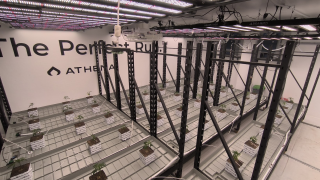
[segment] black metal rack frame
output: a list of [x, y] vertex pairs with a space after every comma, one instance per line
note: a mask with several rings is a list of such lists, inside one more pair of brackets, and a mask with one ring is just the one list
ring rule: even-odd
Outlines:
[[[234, 62], [221, 59], [210, 58], [206, 58], [206, 62], [203, 88], [199, 123], [198, 127], [198, 131], [196, 153], [194, 164], [194, 168], [200, 171], [199, 167], [201, 159], [202, 140], [204, 131], [204, 124], [206, 116], [206, 112], [208, 112], [213, 123], [218, 133], [220, 139], [235, 171], [239, 180], [243, 179], [241, 174], [234, 161], [227, 143], [226, 142], [208, 103], [209, 82], [212, 69], [210, 66], [213, 62], [218, 61], [221, 67], [223, 62], [246, 64], [250, 65], [248, 72], [247, 81], [245, 85], [245, 93], [248, 91], [250, 86], [254, 68], [256, 66], [262, 66], [265, 68], [262, 76], [261, 86], [266, 84], [271, 94], [273, 94], [265, 127], [260, 145], [251, 179], [255, 180], [258, 179], [260, 171], [267, 148], [270, 135], [279, 103], [282, 95], [286, 80], [287, 74], [289, 71], [294, 51], [297, 43], [293, 41], [288, 41], [286, 45], [281, 63], [273, 64], [268, 64], [270, 59], [269, 59], [271, 52], [271, 47], [268, 53], [269, 55], [265, 63], [260, 63], [256, 61], [257, 47], [255, 44], [252, 53], [251, 61], [249, 62], [234, 61]], [[288, 119], [291, 125], [290, 133], [293, 134], [297, 128], [297, 121], [304, 97], [306, 96], [306, 92], [319, 50], [319, 46], [318, 44], [314, 53], [302, 91], [295, 116], [292, 122]], [[268, 67], [274, 67], [280, 70], [279, 72], [275, 71], [275, 76], [277, 73], [277, 81], [276, 79], [274, 90], [272, 90], [272, 86], [270, 86], [266, 79], [266, 71]], [[319, 71], [312, 89], [311, 95], [309, 96], [306, 108], [307, 109], [309, 105], [319, 77], [320, 69]], [[208, 41], [207, 54], [212, 45], [209, 41]], [[261, 99], [262, 88], [260, 88], [258, 99]], [[258, 106], [256, 106], [256, 110], [254, 118], [255, 120], [258, 109]], [[243, 97], [242, 106], [245, 102], [245, 94]], [[303, 118], [305, 117], [307, 110], [304, 111]], [[217, 77], [217, 81], [220, 80], [222, 77]], [[240, 117], [242, 115], [243, 109], [241, 109]], [[274, 83], [275, 77], [273, 79], [272, 85]], [[240, 122], [237, 128], [240, 128]], [[223, 76], [222, 75], [218, 73], [219, 76]]]
[[[236, 172], [239, 179], [243, 179], [234, 162], [229, 149], [223, 137], [223, 135], [211, 111], [207, 101], [209, 93], [213, 97], [214, 105], [218, 105], [221, 83], [223, 78], [229, 88], [233, 66], [237, 71], [238, 75], [240, 75], [234, 64], [238, 63], [250, 65], [247, 80], [245, 84], [245, 93], [249, 90], [255, 65], [265, 67], [263, 75], [260, 74], [262, 80], [261, 85], [266, 84], [269, 91], [269, 99], [273, 93], [270, 109], [258, 154], [252, 178], [253, 180], [258, 178], [263, 159], [265, 154], [272, 126], [277, 108], [281, 98], [287, 75], [290, 70], [290, 66], [296, 43], [292, 41], [287, 42], [281, 63], [273, 64], [268, 64], [268, 57], [265, 63], [259, 63], [257, 60], [258, 51], [255, 44], [250, 62], [245, 62], [234, 60], [235, 47], [231, 49], [230, 60], [225, 60], [225, 44], [222, 44], [219, 55], [219, 59], [216, 58], [217, 52], [217, 45], [207, 41], [205, 65], [201, 60], [202, 44], [197, 44], [196, 53], [196, 64], [193, 88], [191, 88], [190, 79], [192, 64], [193, 41], [187, 41], [186, 56], [182, 55], [182, 43], [178, 44], [178, 55], [166, 53], [167, 43], [164, 43], [164, 53], [158, 53], [158, 42], [152, 42], [152, 51], [147, 53], [150, 54], [150, 116], [148, 112], [140, 92], [134, 74], [134, 51], [124, 48], [120, 50], [127, 52], [128, 65], [129, 87], [130, 103], [128, 98], [122, 81], [119, 73], [118, 56], [115, 52], [113, 55], [115, 79], [115, 88], [109, 74], [106, 52], [107, 49], [117, 51], [113, 48], [107, 47], [104, 41], [94, 42], [96, 66], [99, 67], [98, 47], [102, 47], [103, 56], [104, 74], [98, 67], [97, 71], [99, 94], [112, 104], [110, 96], [110, 83], [115, 96], [117, 109], [122, 110], [120, 92], [121, 94], [121, 87], [130, 110], [130, 118], [136, 122], [136, 106], [135, 91], [137, 92], [145, 113], [150, 125], [150, 134], [157, 139], [157, 97], [159, 97], [175, 137], [179, 145], [179, 157], [178, 170], [176, 176], [181, 178], [184, 158], [184, 143], [186, 126], [188, 109], [189, 93], [189, 87], [192, 91], [194, 99], [197, 92], [197, 80], [201, 74], [203, 78], [203, 84], [199, 123], [198, 130], [195, 154], [194, 168], [199, 170], [199, 167], [204, 129], [204, 124], [207, 111], [208, 112], [227, 153]], [[180, 132], [180, 136], [178, 136], [159, 90], [157, 81], [158, 73], [161, 78], [158, 68], [158, 55], [163, 55], [164, 62], [163, 67], [163, 76], [162, 83], [165, 88], [166, 69], [170, 70], [166, 63], [166, 56], [172, 56], [177, 57], [177, 78], [175, 82], [171, 74], [171, 76], [176, 88], [176, 92], [180, 92], [180, 69], [184, 74], [183, 103]], [[10, 107], [1, 79], [0, 80], [0, 91], [1, 95], [0, 102], [0, 108], [1, 122], [6, 132], [12, 113]], [[299, 110], [302, 105], [314, 66], [320, 46], [318, 45], [314, 53], [313, 57], [304, 86], [301, 89], [302, 91], [298, 105]], [[266, 67], [275, 67], [279, 69], [277, 81], [275, 78], [277, 71], [275, 71], [271, 86], [266, 79]], [[218, 68], [217, 73], [217, 79], [215, 87], [216, 90], [213, 96], [209, 88], [209, 84], [213, 77], [213, 72], [216, 64]], [[245, 103], [245, 94], [241, 106], [232, 89], [231, 90], [241, 109], [237, 129], [239, 129], [241, 120], [244, 118], [243, 111]], [[319, 70], [309, 98], [303, 117], [304, 118], [316, 87], [320, 74]], [[299, 112], [297, 112], [292, 122], [291, 133], [294, 133], [300, 122], [298, 119]], [[229, 62], [228, 72], [227, 77], [223, 71], [223, 67], [225, 62]], [[181, 63], [181, 58], [186, 58], [185, 70], [184, 72]], [[200, 70], [200, 61], [204, 64], [205, 70], [203, 75]], [[103, 96], [101, 81], [106, 93], [106, 97]], [[256, 113], [261, 106], [257, 100]], [[259, 98], [261, 98], [262, 91], [259, 91]], [[275, 83], [275, 89], [271, 90]], [[1, 147], [4, 142], [0, 142]], [[141, 54], [146, 52], [137, 52]], [[270, 49], [269, 55], [272, 53]], [[244, 84], [242, 77], [240, 77]]]

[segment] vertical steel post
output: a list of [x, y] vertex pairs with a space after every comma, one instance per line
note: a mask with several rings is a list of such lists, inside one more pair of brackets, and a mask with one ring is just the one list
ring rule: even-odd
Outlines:
[[[272, 81], [270, 88], [272, 91], [272, 87], [273, 88], [276, 77], [278, 71], [278, 67], [276, 67], [274, 71], [274, 73]], [[268, 99], [266, 103], [266, 109], [269, 105], [270, 99], [271, 97], [271, 93], [273, 92], [269, 91]], [[276, 62], [278, 63], [276, 64], [280, 64], [280, 60]], [[281, 56], [282, 52], [281, 54], [278, 56]]]
[[9, 118], [8, 118], [4, 104], [4, 102], [2, 98], [0, 98], [0, 117], [3, 128], [6, 133], [9, 125]]
[[[222, 75], [224, 68], [224, 62], [220, 61], [218, 63], [218, 69], [217, 73], [215, 89], [213, 102], [213, 106], [218, 106], [219, 104], [220, 93], [222, 80]], [[221, 45], [219, 57], [221, 59], [225, 59], [226, 47], [226, 43], [225, 43], [221, 44]]]
[[166, 88], [166, 69], [167, 61], [166, 63], [167, 56], [165, 55], [167, 52], [167, 42], [164, 42], [163, 47], [163, 54], [164, 52], [163, 59], [163, 79], [162, 84], [163, 82], [163, 88]]
[[[255, 108], [255, 112], [254, 115], [253, 120], [256, 120], [257, 118], [258, 113], [260, 105], [260, 103], [263, 91], [263, 88], [265, 84], [267, 72], [268, 71], [268, 67], [266, 65], [264, 68], [263, 74], [261, 78], [260, 88], [259, 91], [256, 104]], [[270, 45], [268, 54], [266, 60], [265, 64], [266, 63], [270, 63], [269, 62], [271, 58], [272, 49]]]
[[[297, 111], [296, 109], [295, 115], [293, 120], [293, 124], [292, 124], [290, 132], [292, 133], [293, 132], [295, 128], [296, 122], [298, 118], [300, 111], [304, 98], [304, 97], [306, 93], [311, 76], [314, 68], [314, 66], [316, 62], [320, 46], [320, 45], [317, 45], [311, 62], [308, 72], [303, 89], [303, 90], [300, 97], [299, 102], [297, 106]], [[308, 100], [311, 101], [311, 98]]]
[[[232, 71], [234, 64], [235, 63], [230, 63], [229, 61], [228, 66], [228, 70], [227, 79], [230, 84], [231, 79]], [[235, 44], [233, 44], [231, 45], [230, 56], [230, 60], [234, 60], [235, 52]], [[226, 81], [226, 85], [227, 87], [227, 83]], [[231, 88], [230, 86], [229, 88]]]
[[128, 71], [129, 87], [130, 103], [129, 107], [130, 107], [131, 116], [131, 120], [136, 121], [136, 106], [135, 89], [135, 85], [134, 80], [135, 76], [134, 67], [134, 51], [129, 51], [127, 52], [128, 66]]
[[196, 57], [194, 73], [193, 86], [193, 99], [195, 99], [197, 95], [197, 91], [198, 83], [200, 75], [201, 65], [200, 60], [201, 62], [202, 48], [202, 43], [197, 43], [196, 53]]
[[[215, 59], [217, 55], [217, 50], [218, 44], [214, 44], [211, 46], [211, 50], [213, 51], [210, 56], [213, 56], [210, 58], [214, 58]], [[215, 61], [212, 61], [212, 65], [211, 63], [212, 69], [210, 75], [210, 83], [213, 83], [214, 72], [215, 66]]]
[[320, 74], [320, 70], [319, 68], [318, 73], [315, 80], [312, 90], [310, 94], [308, 102], [306, 106], [307, 110], [306, 108], [306, 113], [308, 109], [313, 95], [318, 82]]
[[[94, 41], [95, 58], [96, 62], [96, 67], [99, 68], [100, 68], [99, 63], [98, 50], [98, 46], [101, 45], [96, 43], [98, 42]], [[101, 73], [101, 71], [97, 70], [98, 86], [100, 96], [101, 95], [102, 95], [101, 79], [100, 77]]]
[[181, 122], [180, 133], [179, 152], [179, 157], [178, 168], [177, 172], [176, 177], [181, 178], [182, 174], [183, 163], [184, 157], [184, 151], [185, 139], [187, 120], [188, 108], [189, 92], [190, 82], [191, 68], [192, 60], [193, 42], [188, 40], [187, 45], [186, 59], [185, 68], [186, 75], [185, 77], [183, 95], [182, 113]]
[[[247, 95], [247, 91], [248, 93], [250, 90], [250, 86], [251, 84], [254, 71], [254, 67], [253, 65], [249, 65], [248, 74], [247, 72], [247, 77], [245, 85], [244, 93], [242, 102], [242, 106], [240, 108], [240, 116], [242, 117], [244, 111], [245, 103]], [[257, 44], [254, 44], [253, 47], [252, 53], [251, 57], [250, 62], [255, 62], [258, 53], [258, 49]], [[239, 130], [241, 125], [241, 121], [240, 120], [236, 128], [234, 129], [237, 131]]]
[[285, 50], [284, 52], [282, 61], [277, 80], [274, 92], [270, 106], [268, 115], [266, 120], [265, 127], [262, 137], [256, 160], [251, 179], [253, 180], [257, 180], [259, 176], [261, 168], [266, 152], [269, 140], [270, 135], [272, 131], [272, 127], [274, 123], [275, 116], [277, 112], [277, 109], [281, 99], [285, 85], [287, 75], [292, 61], [292, 57], [296, 46], [296, 42], [292, 41], [287, 41]]
[[108, 69], [107, 56], [106, 45], [105, 41], [103, 41], [102, 46], [103, 63], [104, 69], [104, 74], [105, 80], [106, 90], [105, 88], [106, 94], [106, 98], [110, 103], [111, 97], [110, 99], [110, 94], [109, 79], [110, 77], [108, 76], [107, 69]]
[[211, 49], [213, 45], [211, 41], [208, 41], [207, 44], [206, 58], [205, 65], [205, 70], [203, 80], [203, 86], [201, 99], [200, 114], [198, 125], [197, 137], [195, 154], [194, 167], [195, 169], [199, 170], [201, 156], [202, 144], [204, 132], [204, 126], [206, 118], [207, 107], [206, 107], [205, 103], [208, 99], [208, 91], [210, 91], [209, 86], [209, 81], [211, 77], [211, 73], [215, 64], [212, 65], [211, 60], [212, 62], [211, 58], [210, 53], [211, 55]]
[[120, 87], [120, 81], [117, 75], [118, 70], [119, 72], [118, 58], [118, 54], [113, 54], [114, 66], [115, 81], [116, 93], [116, 97], [117, 107], [120, 111], [121, 109], [121, 102]]
[[8, 121], [10, 121], [12, 113], [10, 105], [7, 97], [6, 94], [3, 83], [2, 82], [1, 77], [0, 76], [0, 95], [2, 99], [5, 111], [6, 111], [6, 113], [9, 117]]
[[[180, 92], [180, 87], [181, 71], [181, 56], [178, 56], [177, 59], [177, 72], [176, 76], [177, 74], [176, 83], [176, 92]], [[181, 55], [182, 53], [182, 43], [179, 43], [178, 46], [178, 55]]]
[[150, 55], [150, 134], [155, 137], [157, 137], [157, 91], [155, 86], [157, 86], [157, 78], [158, 78], [157, 74], [158, 64], [158, 43], [157, 41], [153, 41], [152, 44], [152, 49]]

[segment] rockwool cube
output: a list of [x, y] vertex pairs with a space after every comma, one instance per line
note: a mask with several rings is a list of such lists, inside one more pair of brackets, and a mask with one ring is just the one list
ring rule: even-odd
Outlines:
[[114, 115], [112, 113], [108, 113], [110, 114], [104, 115], [104, 116], [107, 123], [108, 124], [112, 124], [114, 121]]
[[90, 153], [93, 154], [94, 154], [101, 151], [102, 150], [101, 145], [101, 144], [100, 140], [96, 137], [96, 138], [88, 140], [87, 142], [89, 146]]
[[258, 149], [259, 145], [257, 144], [252, 142], [252, 141], [249, 140], [245, 142], [244, 145], [243, 151], [247, 154], [251, 156], [255, 156], [257, 154], [259, 147]]
[[[230, 173], [232, 176], [237, 177], [237, 175], [231, 163], [230, 159], [228, 159], [226, 163], [225, 168], [226, 172]], [[243, 162], [239, 160], [238, 161], [234, 161], [236, 162], [236, 166], [239, 168], [242, 166]]]
[[36, 119], [28, 121], [28, 125], [31, 132], [32, 131], [36, 129], [41, 129], [41, 128], [40, 124], [39, 119]]
[[86, 127], [84, 122], [79, 122], [75, 124], [74, 124], [76, 131], [76, 133], [79, 134], [77, 135], [82, 134], [86, 132]]
[[38, 134], [40, 135], [33, 136], [30, 138], [30, 142], [32, 150], [33, 150], [39, 149], [45, 147], [45, 142], [43, 134]]
[[194, 107], [199, 108], [200, 108], [201, 102], [200, 100], [196, 99], [194, 102]]
[[11, 180], [33, 180], [33, 172], [32, 167], [30, 163], [29, 163], [16, 167], [14, 167], [11, 172], [10, 179]]
[[227, 112], [223, 109], [219, 109], [216, 113], [217, 120], [221, 120], [225, 118], [228, 114], [229, 113], [225, 113]]
[[131, 133], [131, 131], [126, 127], [122, 127], [124, 128], [121, 128], [117, 131], [119, 131], [119, 139], [123, 141], [124, 141], [128, 139], [130, 139]]
[[94, 99], [93, 98], [92, 96], [88, 96], [87, 98], [86, 96], [88, 104], [92, 104]]
[[181, 101], [181, 97], [179, 93], [178, 95], [174, 95], [173, 98], [175, 102]]
[[72, 111], [67, 111], [69, 112], [65, 112], [65, 116], [67, 121], [71, 121], [74, 120], [75, 116], [74, 112]]
[[140, 153], [139, 154], [140, 160], [144, 163], [142, 164], [147, 165], [149, 164], [155, 160], [155, 154], [153, 150], [149, 147], [145, 148], [141, 148], [143, 149], [139, 150]]
[[100, 111], [100, 106], [97, 104], [93, 105], [92, 106], [93, 113], [99, 113]]
[[240, 108], [238, 104], [236, 103], [232, 103], [229, 105], [229, 109], [234, 112], [238, 111], [239, 109], [240, 111]]
[[31, 108], [33, 109], [28, 109], [27, 113], [28, 111], [28, 116], [31, 117], [33, 117], [38, 116], [38, 112], [37, 108]]

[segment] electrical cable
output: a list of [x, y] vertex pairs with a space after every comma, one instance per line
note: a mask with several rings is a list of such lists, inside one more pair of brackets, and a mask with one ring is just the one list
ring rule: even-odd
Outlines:
[[265, 13], [266, 13], [268, 8], [269, 0], [268, 0]]

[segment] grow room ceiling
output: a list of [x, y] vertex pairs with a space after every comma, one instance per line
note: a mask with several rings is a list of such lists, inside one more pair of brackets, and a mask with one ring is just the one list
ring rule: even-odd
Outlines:
[[[89, 0], [85, 1], [69, 0], [4, 0], [0, 0], [0, 21], [11, 24], [14, 28], [29, 29], [72, 30], [83, 30], [96, 27], [101, 27], [107, 25], [113, 25], [117, 23], [117, 4], [118, 0]], [[178, 0], [120, 0], [120, 24], [124, 24], [133, 23], [139, 21], [149, 21], [158, 18], [162, 18], [171, 15], [178, 15], [194, 9], [198, 9], [247, 1], [245, 0], [232, 0], [204, 1], [186, 0], [182, 1]]]

